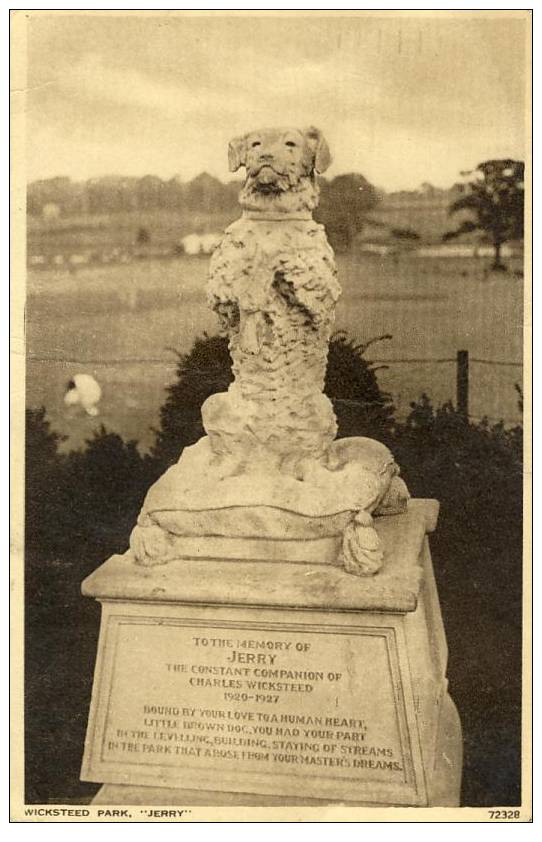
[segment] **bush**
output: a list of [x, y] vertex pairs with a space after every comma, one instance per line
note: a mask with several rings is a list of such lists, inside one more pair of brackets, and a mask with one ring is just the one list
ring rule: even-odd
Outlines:
[[26, 453], [25, 642], [25, 728], [26, 800], [30, 802], [66, 801], [70, 798], [81, 800], [93, 794], [97, 787], [78, 781], [88, 713], [99, 622], [99, 605], [80, 596], [81, 581], [109, 555], [126, 549], [129, 535], [149, 484], [151, 462], [140, 456], [134, 442], [126, 443], [118, 436], [101, 429], [87, 444], [85, 450], [64, 455], [57, 451], [62, 438], [52, 431], [43, 409], [26, 411]]
[[[52, 431], [43, 408], [39, 410], [27, 410], [26, 421], [26, 549], [29, 560], [38, 559], [38, 571], [42, 579], [50, 574], [49, 566], [65, 561], [81, 564], [91, 570], [103, 555], [125, 550], [130, 530], [141, 506], [154, 466], [150, 459], [140, 455], [135, 442], [124, 442], [118, 434], [108, 433], [103, 426], [87, 442], [84, 450], [61, 455], [57, 449], [63, 438]], [[34, 580], [30, 577], [26, 580], [29, 588]]]
[[157, 431], [152, 453], [159, 474], [177, 461], [184, 447], [192, 445], [205, 434], [201, 419], [201, 407], [205, 400], [214, 393], [226, 391], [233, 379], [231, 368], [232, 363], [226, 339], [218, 336], [209, 337], [205, 333], [202, 338], [196, 339], [192, 349], [187, 355], [178, 354], [177, 380], [166, 389], [167, 397], [160, 411], [160, 427]]
[[58, 494], [51, 494], [51, 489], [58, 490], [62, 485], [62, 460], [57, 450], [64, 437], [51, 430], [44, 406], [40, 409], [28, 409], [26, 413], [25, 457], [25, 544], [27, 552], [39, 551], [46, 560], [50, 560], [56, 554], [56, 528], [52, 526], [58, 522], [60, 514], [58, 510]]
[[438, 527], [430, 542], [448, 642], [450, 691], [458, 706], [463, 724], [465, 761], [462, 803], [471, 805], [520, 804], [521, 721], [522, 517], [522, 428], [505, 430], [502, 425], [473, 424], [448, 404], [435, 410], [426, 395], [412, 407], [406, 423], [397, 427], [393, 450], [412, 495], [437, 498], [441, 504]]
[[390, 395], [380, 389], [374, 364], [364, 356], [369, 347], [376, 342], [392, 337], [388, 335], [374, 338], [363, 344], [358, 344], [353, 340], [348, 338], [345, 332], [337, 332], [332, 338], [330, 343], [324, 391], [332, 401], [337, 419], [339, 438], [360, 435], [377, 438], [388, 443], [395, 423], [394, 418], [395, 409]]

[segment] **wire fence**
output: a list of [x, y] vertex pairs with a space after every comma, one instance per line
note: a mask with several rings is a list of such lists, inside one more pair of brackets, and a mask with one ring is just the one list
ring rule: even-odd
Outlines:
[[[409, 364], [425, 364], [432, 363], [436, 364], [443, 363], [457, 363], [457, 357], [449, 358], [406, 358], [402, 359], [392, 358], [385, 359], [379, 358], [372, 359], [372, 363], [385, 364], [400, 364], [404, 363]], [[475, 363], [499, 366], [517, 367], [522, 368], [523, 362], [507, 361], [493, 360], [474, 358], [469, 357], [471, 363]]]
[[[48, 362], [87, 365], [98, 365], [103, 366], [125, 364], [164, 364], [177, 365], [176, 361], [161, 357], [133, 357], [105, 358], [80, 358], [50, 355], [31, 354], [27, 354], [27, 359], [42, 362]], [[380, 364], [423, 364], [456, 363], [456, 357], [442, 358], [416, 358], [374, 358], [370, 362]], [[470, 358], [470, 362], [495, 366], [523, 367], [523, 362], [493, 360], [474, 358]]]
[[[454, 357], [439, 358], [431, 357], [375, 358], [371, 360], [372, 365], [389, 367], [398, 366], [406, 366], [456, 364], [456, 374], [455, 405], [457, 410], [475, 422], [479, 422], [484, 418], [493, 423], [518, 424], [520, 419], [519, 413], [515, 418], [484, 413], [480, 415], [472, 415], [469, 410], [471, 386], [470, 368], [473, 364], [490, 367], [522, 370], [524, 364], [520, 361], [488, 359], [470, 356], [467, 350], [459, 350]], [[179, 361], [179, 356], [172, 348], [170, 354], [175, 354], [175, 358], [163, 356], [143, 357], [94, 358], [88, 357], [63, 357], [56, 355], [27, 354], [27, 361], [56, 364], [68, 367], [77, 366], [91, 366], [95, 368], [102, 368], [141, 365], [159, 366], [168, 369], [175, 369]], [[215, 369], [204, 370], [200, 368], [189, 370], [194, 374], [209, 374], [216, 373]]]

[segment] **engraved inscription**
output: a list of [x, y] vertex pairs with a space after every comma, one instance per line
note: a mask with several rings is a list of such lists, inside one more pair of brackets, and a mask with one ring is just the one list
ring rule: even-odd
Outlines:
[[400, 705], [385, 630], [321, 632], [295, 630], [216, 628], [207, 631], [164, 619], [158, 623], [119, 623], [116, 655], [102, 747], [102, 761], [153, 766], [255, 772], [277, 775], [294, 773], [394, 783], [405, 782], [407, 762], [399, 725]]

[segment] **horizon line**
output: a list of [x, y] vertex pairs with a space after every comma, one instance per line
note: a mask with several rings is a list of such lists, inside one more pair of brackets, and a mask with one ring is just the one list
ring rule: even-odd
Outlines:
[[[236, 184], [242, 185], [245, 179], [237, 179], [233, 178], [227, 181], [207, 170], [203, 170], [192, 177], [185, 180], [180, 178], [179, 174], [163, 177], [150, 172], [138, 175], [107, 172], [97, 176], [79, 177], [62, 173], [56, 175], [30, 179], [25, 182], [27, 187], [40, 182], [52, 181], [56, 179], [66, 179], [76, 184], [85, 184], [92, 181], [97, 181], [110, 178], [133, 180], [140, 180], [147, 177], [156, 178], [165, 183], [177, 179], [180, 185], [189, 184], [198, 178], [204, 175], [211, 177], [224, 186]], [[361, 173], [351, 170], [337, 173], [329, 179], [322, 175], [317, 175], [321, 180], [331, 182], [337, 177], [347, 175], [363, 175], [375, 190], [389, 194], [405, 192], [420, 192], [420, 188], [427, 185], [436, 190], [447, 191], [452, 189], [456, 184], [461, 183], [462, 173], [458, 174], [458, 180], [446, 186], [423, 180], [416, 187], [406, 187], [388, 188], [381, 185], [374, 184]], [[473, 167], [473, 171], [477, 168]]]

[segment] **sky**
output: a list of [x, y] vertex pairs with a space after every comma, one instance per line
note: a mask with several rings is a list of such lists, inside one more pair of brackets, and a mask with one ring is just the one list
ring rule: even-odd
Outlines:
[[459, 173], [489, 158], [525, 158], [525, 120], [526, 24], [521, 12], [493, 18], [489, 12], [434, 12], [420, 16], [389, 12], [352, 16], [274, 14], [270, 16], [212, 14], [202, 17], [124, 12], [106, 16], [88, 11], [31, 13], [28, 22], [27, 133], [27, 176], [29, 180], [63, 175], [78, 180], [109, 174], [191, 178], [204, 170], [224, 180], [232, 178], [227, 169], [227, 145], [231, 137], [265, 126], [317, 126], [326, 135], [334, 160], [328, 176], [360, 171], [373, 184], [387, 190], [414, 189], [425, 181], [445, 188], [459, 179]]

